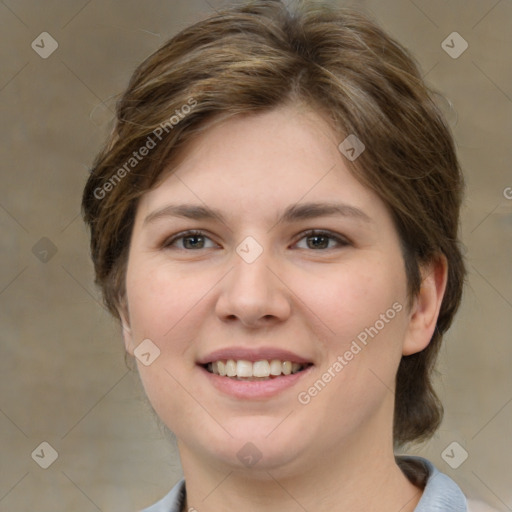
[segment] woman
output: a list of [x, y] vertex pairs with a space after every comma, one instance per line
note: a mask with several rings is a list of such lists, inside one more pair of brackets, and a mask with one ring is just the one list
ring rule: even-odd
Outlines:
[[97, 280], [110, 311], [121, 321], [127, 353], [135, 356], [145, 391], [157, 415], [176, 436], [185, 478], [167, 496], [146, 511], [296, 510], [465, 511], [468, 503], [458, 486], [425, 459], [394, 455], [408, 443], [428, 439], [440, 424], [443, 409], [432, 387], [431, 372], [444, 335], [460, 303], [465, 272], [457, 236], [463, 183], [452, 137], [410, 54], [372, 22], [358, 13], [305, 2], [291, 10], [278, 1], [259, 1], [225, 11], [182, 31], [139, 66], [118, 105], [115, 129], [95, 162], [83, 196], [84, 217], [91, 230], [91, 245]]

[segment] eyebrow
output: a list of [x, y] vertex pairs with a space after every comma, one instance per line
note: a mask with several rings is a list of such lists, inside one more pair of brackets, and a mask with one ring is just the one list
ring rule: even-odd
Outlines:
[[[334, 203], [330, 202], [326, 203], [311, 202], [309, 203], [297, 204], [289, 206], [279, 218], [276, 224], [283, 223], [291, 223], [324, 216], [340, 216], [352, 218], [366, 222], [371, 224], [372, 220], [365, 212], [356, 207], [342, 203]], [[156, 210], [149, 214], [144, 220], [143, 224], [145, 225], [165, 217], [174, 217], [185, 218], [195, 220], [218, 220], [225, 224], [225, 218], [220, 210], [201, 205], [187, 204], [172, 204]]]

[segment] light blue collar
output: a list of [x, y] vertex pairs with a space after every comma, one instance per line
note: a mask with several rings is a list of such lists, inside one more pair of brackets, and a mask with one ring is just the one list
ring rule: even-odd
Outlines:
[[467, 512], [467, 504], [466, 499], [462, 491], [454, 481], [446, 475], [438, 471], [436, 467], [428, 460], [420, 457], [406, 456], [408, 457], [398, 457], [405, 459], [415, 461], [424, 465], [428, 473], [428, 479], [421, 498], [414, 512]]

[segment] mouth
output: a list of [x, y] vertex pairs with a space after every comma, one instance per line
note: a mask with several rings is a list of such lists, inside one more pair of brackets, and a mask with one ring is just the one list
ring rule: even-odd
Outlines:
[[271, 359], [270, 360], [264, 359], [258, 360], [253, 362], [246, 359], [241, 359], [237, 360], [231, 359], [212, 361], [202, 365], [209, 373], [236, 380], [245, 381], [262, 381], [271, 380], [281, 376], [294, 375], [307, 369], [313, 363], [300, 363], [287, 360]]
[[214, 351], [196, 361], [198, 367], [206, 378], [208, 383], [223, 394], [242, 400], [267, 400], [297, 386], [314, 367], [312, 360], [298, 355], [289, 351], [268, 347], [261, 347], [257, 349], [250, 349], [246, 347], [232, 347]]

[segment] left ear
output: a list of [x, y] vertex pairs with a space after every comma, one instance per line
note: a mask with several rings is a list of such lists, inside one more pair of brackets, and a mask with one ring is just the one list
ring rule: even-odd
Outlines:
[[125, 346], [126, 351], [133, 356], [134, 354], [134, 340], [130, 323], [129, 316], [128, 306], [126, 301], [124, 298], [118, 303], [117, 309], [120, 319], [121, 323], [123, 339]]
[[414, 299], [410, 314], [409, 324], [403, 346], [402, 355], [410, 355], [419, 352], [427, 347], [430, 342], [434, 332], [446, 287], [448, 265], [445, 255], [438, 255], [432, 262], [426, 265], [421, 268], [422, 281], [420, 291]]

